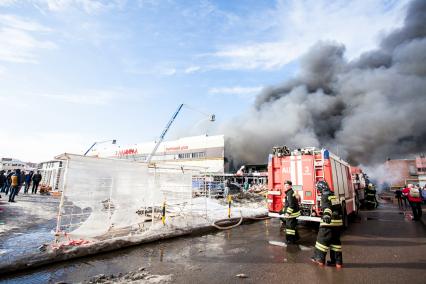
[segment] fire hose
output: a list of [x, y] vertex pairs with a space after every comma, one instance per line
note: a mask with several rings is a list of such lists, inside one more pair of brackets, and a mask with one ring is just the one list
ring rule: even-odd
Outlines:
[[[244, 217], [243, 218], [242, 213], [240, 210], [241, 217], [237, 218], [230, 218], [231, 214], [231, 207], [232, 199], [231, 195], [228, 195], [228, 218], [226, 219], [216, 220], [218, 221], [213, 222], [212, 226], [220, 230], [226, 230], [231, 229], [237, 227], [242, 223], [244, 219], [253, 220], [265, 220], [271, 218], [267, 216], [263, 217]], [[228, 226], [222, 226], [218, 224], [223, 223], [225, 222], [227, 223], [235, 221], [237, 220], [239, 221], [235, 224]]]

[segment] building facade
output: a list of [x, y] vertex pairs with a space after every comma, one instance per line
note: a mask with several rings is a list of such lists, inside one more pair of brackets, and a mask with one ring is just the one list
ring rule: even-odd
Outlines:
[[385, 167], [387, 178], [390, 182], [389, 187], [393, 189], [401, 188], [408, 184], [416, 184], [419, 182], [418, 173], [416, 165], [416, 159], [390, 159], [385, 162]]
[[35, 163], [24, 162], [17, 159], [11, 158], [1, 158], [0, 161], [0, 170], [2, 170], [6, 172], [10, 170], [11, 171], [15, 171], [13, 170], [19, 169], [22, 171], [33, 171], [37, 168], [37, 164]]
[[40, 183], [42, 185], [50, 187], [53, 191], [57, 191], [62, 190], [61, 186], [63, 170], [63, 163], [62, 161], [52, 160], [53, 161], [48, 161], [40, 163], [38, 169], [39, 170], [41, 175], [42, 175], [42, 179]]
[[421, 154], [417, 157], [416, 158], [416, 163], [418, 178], [420, 186], [422, 187], [426, 185], [426, 158], [425, 154]]
[[[224, 135], [216, 135], [212, 136], [206, 135], [185, 137], [175, 140], [163, 141], [151, 159], [152, 162], [159, 163], [172, 164], [182, 166], [197, 167], [208, 173], [220, 174], [224, 174]], [[86, 155], [93, 156], [126, 159], [138, 161], [145, 161], [151, 153], [157, 142], [153, 142], [141, 143], [133, 145], [121, 146], [109, 144], [107, 145], [97, 145]]]

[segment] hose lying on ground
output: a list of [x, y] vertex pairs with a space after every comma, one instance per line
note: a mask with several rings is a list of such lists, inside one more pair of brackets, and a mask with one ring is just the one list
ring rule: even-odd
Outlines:
[[[230, 218], [218, 220], [214, 222], [213, 222], [212, 226], [220, 230], [226, 230], [234, 228], [238, 226], [242, 223], [244, 219], [251, 220], [265, 220], [271, 218], [267, 216], [263, 217], [244, 217], [242, 216], [238, 218]], [[235, 221], [237, 220], [239, 221], [235, 224], [228, 226], [222, 226], [218, 224], [222, 223], [229, 223]]]
[[236, 224], [229, 226], [223, 227], [218, 225], [217, 223], [226, 222], [230, 222], [232, 220], [238, 220], [238, 218], [224, 219], [218, 220], [214, 222], [213, 222], [212, 226], [213, 226], [218, 229], [223, 230], [231, 229], [236, 227], [240, 225], [242, 222], [244, 218], [241, 216]]

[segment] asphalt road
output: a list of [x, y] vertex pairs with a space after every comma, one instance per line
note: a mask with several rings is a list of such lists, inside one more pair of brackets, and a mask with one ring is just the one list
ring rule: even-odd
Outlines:
[[[274, 219], [243, 225], [231, 230], [159, 242], [50, 266], [10, 276], [9, 278], [0, 278], [0, 282], [11, 283], [51, 283], [62, 282], [71, 283], [88, 281], [92, 277], [99, 274], [114, 274], [134, 272], [143, 267], [153, 275], [171, 275], [172, 283], [356, 283], [426, 283], [426, 228], [424, 221], [415, 223], [391, 204], [382, 204], [379, 209], [372, 211], [361, 211], [359, 217], [344, 234], [342, 239], [343, 247], [344, 267], [341, 271], [330, 267], [319, 268], [313, 265], [309, 259], [312, 254], [316, 236], [315, 227], [300, 226], [301, 241], [299, 246], [282, 247], [269, 244], [269, 241], [283, 241], [283, 237], [279, 220]], [[243, 273], [246, 278], [236, 277]]]

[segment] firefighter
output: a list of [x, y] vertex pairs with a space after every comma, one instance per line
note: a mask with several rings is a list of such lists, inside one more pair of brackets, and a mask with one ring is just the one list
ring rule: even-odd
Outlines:
[[314, 256], [312, 257], [312, 261], [320, 266], [324, 266], [327, 253], [330, 248], [330, 261], [327, 262], [327, 265], [336, 267], [337, 268], [342, 268], [343, 263], [342, 256], [342, 248], [340, 238], [340, 232], [343, 225], [343, 219], [342, 221], [343, 211], [340, 203], [325, 181], [319, 181], [316, 186], [317, 190], [321, 193], [321, 207], [323, 214], [316, 242]]
[[371, 183], [369, 183], [368, 186], [365, 191], [366, 195], [365, 197], [367, 210], [368, 209], [373, 209], [379, 206], [376, 198], [376, 191], [375, 186]]
[[285, 231], [286, 233], [286, 244], [294, 244], [299, 238], [296, 226], [297, 226], [297, 219], [300, 215], [299, 205], [297, 195], [294, 191], [292, 187], [292, 181], [286, 181], [285, 185], [285, 206], [282, 213], [284, 214], [285, 221], [286, 227]]

